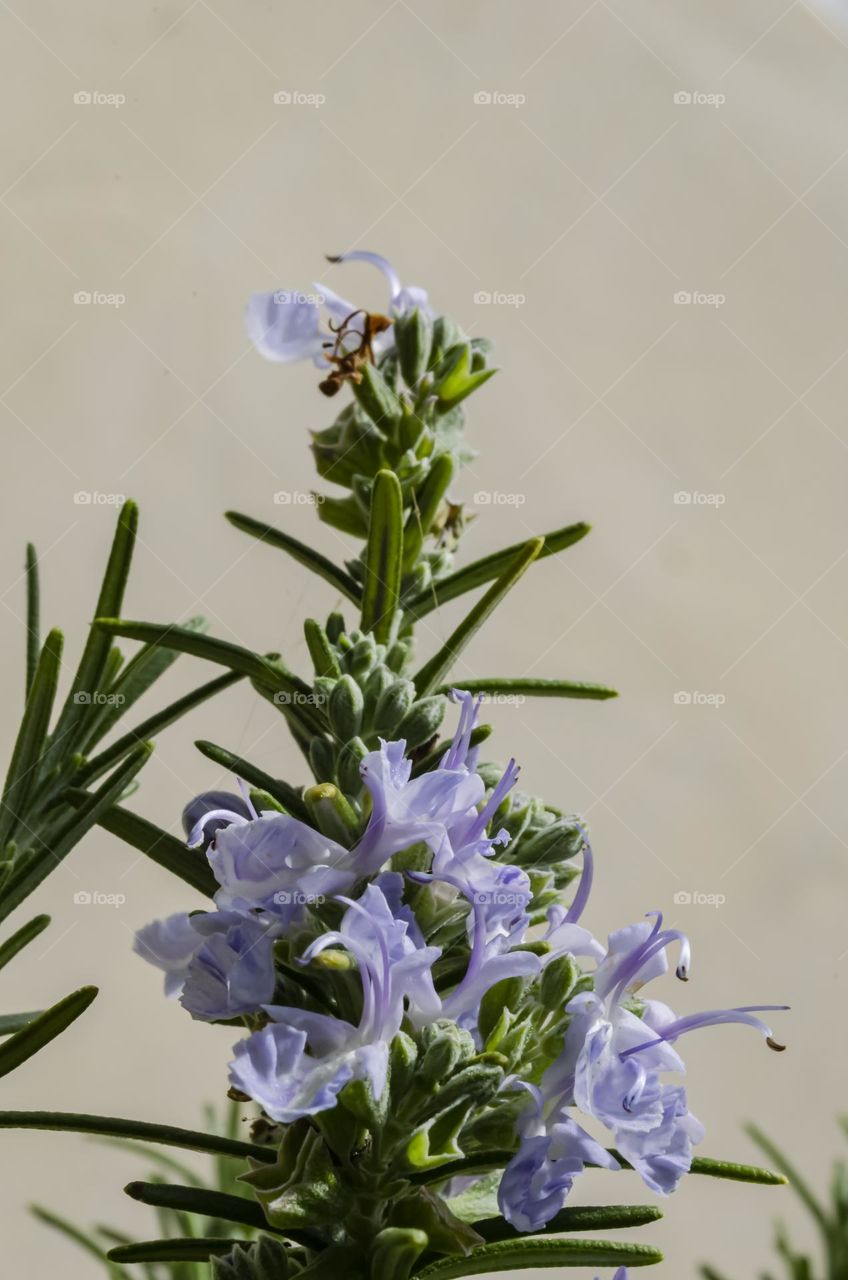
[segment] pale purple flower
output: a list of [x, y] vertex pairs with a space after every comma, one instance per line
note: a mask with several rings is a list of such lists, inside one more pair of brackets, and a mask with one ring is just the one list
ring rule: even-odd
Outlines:
[[561, 1210], [577, 1176], [590, 1164], [616, 1170], [619, 1163], [566, 1113], [551, 1124], [545, 1124], [544, 1100], [539, 1090], [531, 1086], [525, 1086], [532, 1095], [532, 1107], [522, 1116], [520, 1148], [505, 1169], [498, 1191], [498, 1202], [502, 1214], [518, 1231], [538, 1232]]
[[188, 965], [180, 1002], [193, 1018], [206, 1021], [221, 1021], [247, 1014], [255, 1014], [273, 998], [276, 981], [273, 950], [274, 930], [257, 918], [246, 918], [236, 913], [213, 912], [192, 917], [192, 923], [200, 938], [201, 944]]
[[248, 913], [261, 909], [285, 925], [301, 916], [305, 908], [351, 887], [356, 879], [351, 852], [313, 828], [290, 815], [272, 811], [246, 818], [236, 811], [213, 809], [204, 814], [191, 834], [189, 845], [199, 845], [207, 824], [225, 821], [226, 825], [217, 830], [207, 854], [212, 871], [221, 887], [214, 897], [219, 909]]
[[247, 1013], [256, 1012], [273, 998], [275, 983], [273, 956], [274, 931], [267, 923], [232, 912], [180, 913], [144, 927], [137, 932], [134, 949], [147, 961], [165, 972], [165, 991], [167, 996], [179, 996], [181, 1003], [194, 1018], [207, 1021], [226, 1020]]
[[171, 999], [181, 993], [190, 963], [203, 940], [193, 926], [188, 912], [180, 912], [143, 927], [136, 932], [133, 949], [138, 955], [165, 973], [165, 995]]
[[342, 898], [348, 907], [339, 930], [324, 933], [304, 952], [304, 963], [328, 947], [341, 946], [355, 957], [362, 986], [362, 1013], [357, 1026], [335, 1017], [283, 1006], [266, 1006], [274, 1022], [236, 1046], [231, 1071], [232, 1083], [258, 1102], [271, 1118], [285, 1124], [333, 1107], [340, 1091], [351, 1081], [365, 1081], [376, 1100], [385, 1088], [390, 1044], [407, 1014], [413, 1022], [426, 1022], [439, 1014], [440, 1004], [432, 982], [431, 966], [441, 953], [440, 948], [422, 946], [416, 923], [400, 904], [402, 878], [391, 872], [369, 886], [357, 902]]
[[[321, 307], [325, 308], [335, 329], [348, 320], [348, 331], [356, 337], [362, 333], [362, 312], [353, 304], [342, 298], [324, 285], [314, 284], [312, 294], [286, 290], [253, 294], [248, 303], [246, 318], [248, 335], [261, 354], [270, 360], [284, 363], [308, 359], [325, 369], [329, 366], [323, 352], [334, 345], [336, 338], [331, 329], [322, 326]], [[421, 288], [403, 286], [390, 263], [380, 255], [365, 251], [355, 250], [331, 259], [335, 263], [365, 261], [377, 267], [386, 278], [389, 289], [387, 313], [390, 317], [417, 308], [428, 311], [427, 293]], [[393, 344], [391, 329], [376, 338], [374, 348], [378, 353], [390, 349]]]

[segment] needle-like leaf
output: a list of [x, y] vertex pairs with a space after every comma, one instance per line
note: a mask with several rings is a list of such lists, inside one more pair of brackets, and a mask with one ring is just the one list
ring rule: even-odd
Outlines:
[[253, 518], [233, 511], [227, 511], [226, 518], [234, 527], [267, 544], [287, 552], [291, 557], [327, 581], [354, 603], [358, 605], [361, 598], [361, 591], [356, 581], [346, 572], [314, 549], [282, 531]]

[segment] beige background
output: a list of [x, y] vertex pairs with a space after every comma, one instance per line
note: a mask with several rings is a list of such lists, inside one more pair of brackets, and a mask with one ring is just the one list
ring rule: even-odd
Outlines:
[[[304, 503], [275, 504], [275, 493], [306, 494], [313, 482], [306, 432], [330, 421], [311, 368], [269, 366], [247, 347], [240, 313], [252, 289], [328, 284], [377, 307], [385, 304], [379, 279], [358, 264], [322, 275], [322, 254], [357, 246], [379, 250], [473, 332], [496, 338], [503, 372], [473, 403], [468, 434], [481, 452], [456, 489], [480, 516], [467, 535], [466, 556], [578, 518], [596, 523], [587, 542], [534, 570], [463, 662], [460, 674], [545, 674], [614, 681], [625, 696], [609, 705], [532, 703], [492, 709], [500, 755], [517, 754], [527, 786], [590, 817], [600, 870], [588, 921], [600, 932], [659, 906], [692, 935], [696, 968], [689, 989], [667, 991], [681, 1010], [786, 999], [794, 1009], [779, 1025], [790, 1049], [780, 1058], [735, 1027], [702, 1034], [686, 1044], [692, 1107], [708, 1126], [707, 1154], [754, 1158], [740, 1124], [754, 1118], [786, 1144], [820, 1186], [840, 1145], [833, 1119], [844, 1105], [846, 938], [846, 553], [848, 34], [837, 12], [787, 0], [545, 0], [529, 5], [413, 0], [305, 5], [225, 1], [124, 5], [2, 2], [4, 56], [0, 379], [5, 473], [0, 589], [6, 743], [21, 710], [23, 540], [36, 537], [43, 556], [47, 621], [65, 625], [74, 658], [91, 612], [114, 514], [103, 495], [132, 494], [142, 503], [142, 530], [126, 613], [166, 621], [205, 612], [214, 633], [306, 661], [299, 620], [335, 604], [330, 588], [227, 526], [218, 513], [231, 506], [280, 523], [340, 559], [347, 551]], [[98, 833], [31, 903], [54, 913], [53, 930], [2, 978], [4, 1008], [37, 1008], [79, 982], [99, 981], [103, 993], [86, 1018], [28, 1068], [0, 1082], [0, 1106], [88, 1109], [192, 1125], [222, 1091], [229, 1036], [197, 1025], [161, 999], [159, 977], [130, 954], [131, 931], [155, 915], [196, 904], [189, 890]], [[2, 1134], [3, 1252], [13, 1250], [19, 1275], [90, 1277], [97, 1267], [26, 1217], [35, 1198], [82, 1222], [106, 1221], [155, 1235], [153, 1217], [120, 1195], [139, 1162], [70, 1136]], [[787, 1194], [690, 1181], [651, 1236], [667, 1248], [666, 1275], [685, 1276], [705, 1257], [742, 1278], [766, 1263], [772, 1215], [798, 1216]], [[241, 688], [166, 735], [144, 777], [138, 808], [168, 826], [192, 791], [220, 780], [190, 744], [206, 735], [298, 779], [296, 756], [274, 714]], [[626, 1198], [636, 1185], [586, 1176], [579, 1198]], [[210, 674], [185, 659], [149, 706]], [[127, 896], [121, 909], [73, 904], [84, 889]], [[122, 306], [74, 304], [77, 291], [126, 295]], [[723, 906], [674, 904], [678, 892], [724, 895]], [[320, 106], [274, 104], [278, 91], [325, 96]], [[724, 296], [723, 304], [674, 305], [676, 291]], [[428, 651], [457, 616], [448, 612], [421, 635]], [[75, 104], [77, 93], [124, 95], [123, 105]], [[478, 292], [524, 295], [522, 305], [475, 303]], [[675, 703], [677, 691], [722, 695], [724, 704]], [[519, 105], [474, 102], [478, 93], [525, 96]], [[675, 104], [679, 92], [724, 96], [725, 102]], [[679, 491], [720, 496], [723, 502], [675, 504]]]

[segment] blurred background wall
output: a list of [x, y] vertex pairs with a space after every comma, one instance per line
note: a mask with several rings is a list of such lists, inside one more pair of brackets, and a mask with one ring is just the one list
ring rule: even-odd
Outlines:
[[[838, 1145], [833, 1118], [845, 1106], [846, 678], [848, 285], [848, 33], [838, 9], [782, 0], [538, 0], [533, 5], [415, 0], [311, 4], [186, 0], [128, 4], [2, 3], [3, 115], [0, 397], [4, 467], [0, 592], [6, 746], [18, 719], [23, 673], [23, 543], [34, 536], [43, 558], [46, 621], [66, 626], [73, 654], [83, 639], [120, 494], [140, 500], [143, 521], [126, 614], [164, 621], [205, 613], [214, 633], [306, 663], [299, 619], [335, 605], [330, 589], [222, 521], [229, 506], [280, 524], [338, 559], [347, 551], [303, 499], [314, 482], [306, 432], [331, 420], [311, 367], [272, 367], [247, 346], [241, 312], [251, 290], [325, 283], [376, 308], [386, 305], [380, 280], [364, 265], [328, 268], [321, 255], [359, 246], [380, 251], [471, 332], [495, 338], [503, 371], [473, 402], [468, 434], [480, 453], [455, 490], [477, 516], [463, 545], [466, 557], [582, 517], [596, 528], [577, 548], [534, 567], [457, 674], [545, 674], [614, 682], [619, 701], [493, 707], [498, 755], [522, 761], [524, 785], [590, 818], [600, 867], [588, 922], [600, 931], [659, 907], [694, 940], [693, 982], [668, 994], [681, 1009], [788, 1000], [782, 1058], [733, 1027], [686, 1043], [692, 1106], [708, 1127], [705, 1154], [754, 1159], [740, 1124], [757, 1119], [822, 1183]], [[81, 982], [100, 982], [101, 999], [62, 1040], [0, 1085], [0, 1105], [90, 1110], [195, 1125], [202, 1101], [221, 1098], [230, 1033], [192, 1024], [130, 950], [133, 930], [152, 917], [196, 904], [189, 890], [99, 832], [44, 887], [33, 904], [56, 917], [42, 949], [3, 974], [4, 1008], [36, 1008]], [[145, 1236], [156, 1228], [119, 1190], [140, 1165], [79, 1137], [3, 1133], [0, 1164], [6, 1256], [25, 1249], [38, 1275], [94, 1276], [96, 1265], [32, 1222], [25, 1206], [39, 1199], [80, 1222], [111, 1221]], [[186, 797], [223, 779], [192, 748], [194, 737], [212, 738], [298, 780], [300, 766], [274, 713], [241, 687], [163, 736], [134, 805], [173, 830]], [[705, 1257], [741, 1278], [764, 1264], [774, 1215], [797, 1216], [786, 1193], [688, 1182], [652, 1236], [667, 1248], [666, 1274], [684, 1277]], [[173, 695], [209, 674], [184, 658], [167, 678]], [[126, 898], [121, 908], [74, 903], [74, 894], [93, 890]], [[585, 1202], [616, 1191], [588, 1174], [576, 1193]], [[457, 617], [447, 609], [422, 643], [435, 646]]]

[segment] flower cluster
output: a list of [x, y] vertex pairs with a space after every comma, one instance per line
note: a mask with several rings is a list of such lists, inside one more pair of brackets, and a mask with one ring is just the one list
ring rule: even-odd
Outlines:
[[[165, 986], [197, 1020], [243, 1023], [251, 1032], [236, 1045], [230, 1080], [235, 1090], [258, 1103], [268, 1121], [284, 1127], [325, 1114], [358, 1087], [372, 1117], [380, 1114], [390, 1083], [392, 1058], [399, 1043], [424, 1051], [437, 1034], [463, 1042], [463, 1063], [498, 1070], [497, 1088], [463, 1110], [453, 1146], [459, 1154], [482, 1120], [510, 1121], [514, 1154], [503, 1173], [497, 1198], [501, 1213], [520, 1232], [537, 1232], [560, 1211], [576, 1177], [588, 1164], [617, 1170], [623, 1158], [659, 1194], [671, 1193], [692, 1164], [692, 1148], [704, 1135], [681, 1086], [666, 1079], [684, 1069], [675, 1045], [682, 1035], [699, 1027], [735, 1022], [756, 1028], [773, 1048], [780, 1048], [756, 1013], [770, 1007], [725, 1009], [677, 1018], [665, 1004], [642, 998], [641, 989], [668, 970], [668, 950], [677, 947], [677, 979], [689, 978], [689, 945], [683, 934], [663, 927], [661, 914], [612, 933], [604, 946], [579, 923], [592, 885], [593, 855], [582, 827], [583, 872], [570, 905], [560, 900], [538, 912], [540, 878], [507, 860], [510, 834], [505, 825], [518, 773], [513, 760], [487, 788], [471, 743], [480, 701], [455, 690], [461, 713], [454, 739], [436, 766], [416, 774], [404, 741], [383, 741], [360, 764], [369, 812], [361, 836], [348, 847], [287, 812], [255, 808], [252, 796], [201, 795], [188, 809], [189, 845], [205, 853], [218, 886], [214, 911], [177, 915], [139, 931], [136, 949], [166, 972]], [[609, 1132], [617, 1157], [589, 1135], [577, 1117], [597, 1122]]]

